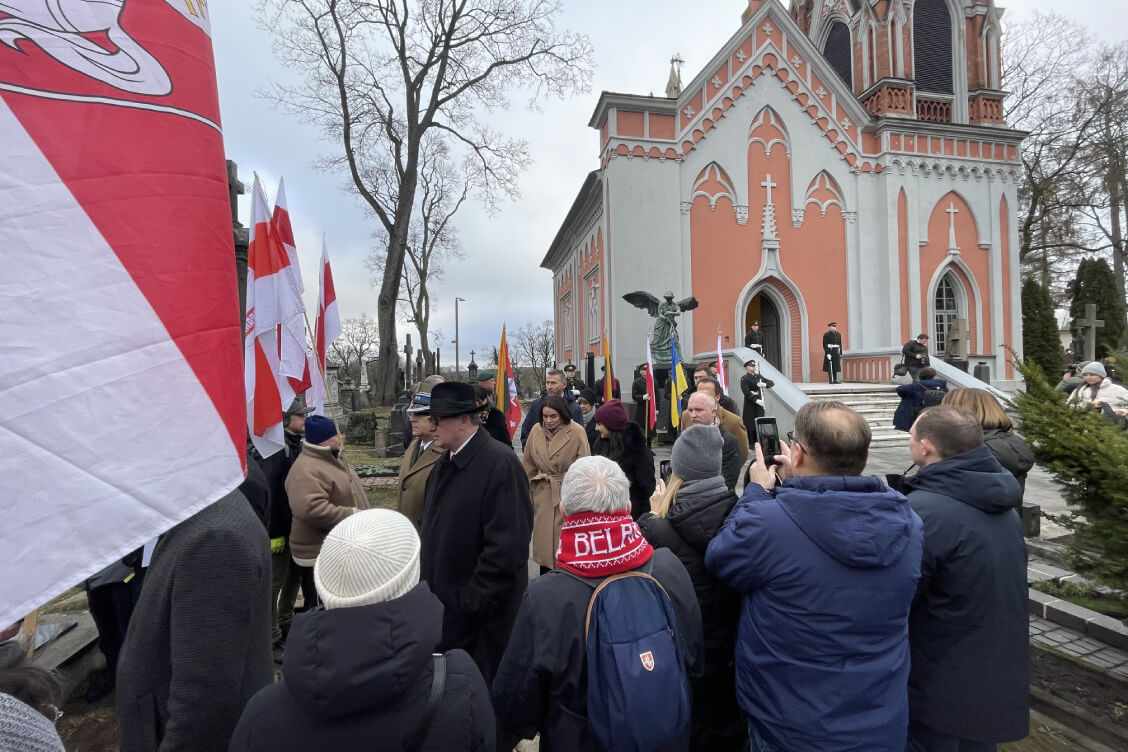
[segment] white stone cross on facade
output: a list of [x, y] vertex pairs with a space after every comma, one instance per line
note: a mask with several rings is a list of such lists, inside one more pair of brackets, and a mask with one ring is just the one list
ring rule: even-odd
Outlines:
[[772, 182], [771, 175], [767, 173], [766, 180], [759, 185], [766, 188], [766, 204], [772, 204], [772, 188], [777, 187], [776, 183]]
[[950, 202], [950, 206], [946, 211], [949, 215], [949, 245], [948, 250], [950, 254], [958, 254], [960, 250], [956, 242], [955, 221], [955, 215], [960, 211], [955, 207], [954, 202]]

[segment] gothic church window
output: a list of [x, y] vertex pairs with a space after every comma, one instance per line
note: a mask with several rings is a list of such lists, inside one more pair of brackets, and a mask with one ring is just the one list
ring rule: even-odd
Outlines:
[[913, 26], [915, 77], [917, 91], [945, 94], [953, 94], [952, 19], [946, 0], [917, 0], [913, 10]]
[[831, 25], [823, 51], [824, 56], [838, 75], [849, 87], [853, 88], [852, 77], [853, 60], [851, 36], [848, 26], [839, 20]]
[[960, 318], [960, 300], [956, 285], [950, 273], [945, 273], [937, 286], [934, 298], [934, 337], [932, 341], [933, 351], [942, 355], [946, 350], [948, 334], [955, 319]]

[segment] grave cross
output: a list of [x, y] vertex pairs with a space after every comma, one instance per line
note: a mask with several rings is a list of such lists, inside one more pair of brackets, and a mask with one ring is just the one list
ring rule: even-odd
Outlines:
[[404, 347], [405, 359], [405, 384], [407, 388], [410, 388], [412, 383], [412, 376], [411, 372], [412, 368], [412, 362], [411, 355], [413, 351], [411, 344], [411, 333], [406, 333], [406, 343]]
[[1096, 305], [1091, 303], [1085, 305], [1085, 317], [1076, 321], [1079, 328], [1088, 329], [1084, 337], [1085, 359], [1089, 361], [1095, 360], [1095, 351], [1097, 328], [1103, 328], [1106, 322], [1096, 319]]

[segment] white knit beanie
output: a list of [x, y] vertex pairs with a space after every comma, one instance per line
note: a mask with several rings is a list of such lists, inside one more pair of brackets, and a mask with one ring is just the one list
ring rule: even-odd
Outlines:
[[326, 537], [315, 563], [314, 580], [317, 592], [327, 609], [363, 606], [386, 601], [402, 596], [419, 583], [420, 540], [411, 522], [400, 513], [383, 508], [354, 513], [333, 528]]
[[8, 694], [0, 693], [0, 750], [7, 752], [64, 752], [64, 747], [52, 722], [31, 707]]

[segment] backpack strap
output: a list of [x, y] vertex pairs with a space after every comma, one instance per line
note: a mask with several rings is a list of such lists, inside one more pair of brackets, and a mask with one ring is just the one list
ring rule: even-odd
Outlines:
[[434, 654], [432, 680], [429, 694], [421, 720], [407, 749], [410, 752], [419, 752], [428, 734], [441, 697], [445, 688], [446, 670], [446, 656], [441, 654]]

